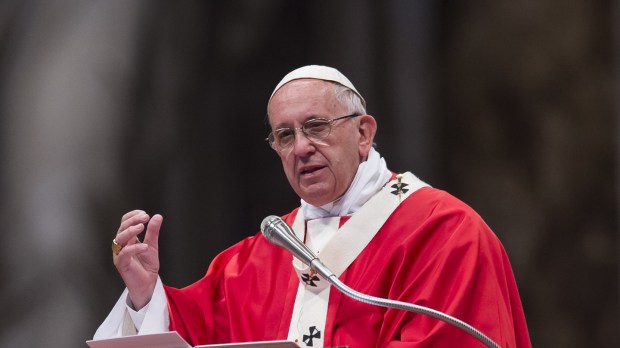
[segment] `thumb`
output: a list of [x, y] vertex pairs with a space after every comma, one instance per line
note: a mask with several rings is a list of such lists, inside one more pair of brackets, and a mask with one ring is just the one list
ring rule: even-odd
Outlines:
[[152, 217], [148, 223], [143, 243], [147, 244], [157, 250], [158, 248], [158, 239], [161, 226], [163, 222], [163, 216], [157, 214]]

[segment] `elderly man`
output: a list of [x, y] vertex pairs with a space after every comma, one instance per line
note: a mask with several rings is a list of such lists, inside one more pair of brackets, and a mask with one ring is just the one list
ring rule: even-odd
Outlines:
[[[363, 293], [430, 307], [469, 323], [503, 347], [529, 347], [530, 343], [521, 303], [508, 259], [500, 241], [472, 209], [446, 192], [430, 187], [410, 173], [398, 174], [389, 171], [384, 160], [372, 146], [378, 123], [365, 110], [365, 101], [348, 79], [335, 69], [322, 66], [306, 66], [289, 73], [276, 87], [268, 104], [268, 118], [272, 129], [267, 139], [280, 158], [289, 184], [301, 199], [301, 205], [282, 218], [292, 226], [296, 235], [346, 284]], [[141, 210], [124, 215], [113, 245], [113, 260], [128, 289], [96, 333], [95, 338], [176, 330], [191, 344], [289, 339], [302, 346], [399, 347], [476, 347], [482, 344], [460, 329], [428, 316], [356, 302], [328, 286], [327, 282], [285, 250], [271, 244], [260, 234], [243, 240], [217, 256], [202, 279], [182, 290], [164, 286], [159, 278], [158, 239], [162, 218], [159, 214], [151, 217]], [[137, 238], [147, 225], [143, 243]]]

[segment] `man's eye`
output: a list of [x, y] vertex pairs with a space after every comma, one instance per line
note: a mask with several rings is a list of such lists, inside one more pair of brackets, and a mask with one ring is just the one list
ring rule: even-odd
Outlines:
[[295, 136], [292, 130], [286, 129], [284, 129], [277, 133], [276, 138], [280, 141], [286, 141]]
[[316, 119], [317, 120], [312, 120], [308, 121], [304, 124], [304, 128], [310, 128], [321, 127], [327, 125], [328, 123], [327, 121]]
[[328, 129], [329, 129], [329, 123], [325, 121], [319, 120], [313, 120], [315, 121], [310, 121], [305, 124], [304, 127], [305, 131], [312, 133], [321, 133]]

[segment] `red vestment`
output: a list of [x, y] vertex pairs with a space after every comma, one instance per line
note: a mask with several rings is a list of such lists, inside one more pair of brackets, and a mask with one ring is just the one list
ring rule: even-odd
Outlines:
[[[417, 304], [441, 311], [466, 322], [482, 332], [504, 348], [515, 347], [531, 347], [522, 307], [513, 274], [505, 250], [496, 236], [472, 209], [446, 192], [431, 188], [422, 188], [412, 194], [398, 206], [369, 244], [339, 278], [345, 284], [365, 294]], [[299, 282], [291, 263], [293, 258], [286, 250], [270, 244], [260, 233], [243, 240], [217, 256], [202, 279], [184, 289], [166, 288], [171, 320], [170, 329], [178, 331], [191, 345], [286, 339]], [[483, 347], [482, 343], [458, 328], [424, 315], [369, 305], [350, 299], [333, 288], [330, 294], [324, 338], [325, 346], [376, 347]], [[294, 221], [297, 209], [283, 217], [290, 225]]]

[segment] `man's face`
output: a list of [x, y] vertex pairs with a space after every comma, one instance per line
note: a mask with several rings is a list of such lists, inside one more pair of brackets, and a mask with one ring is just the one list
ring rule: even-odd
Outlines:
[[[287, 178], [294, 191], [305, 201], [316, 206], [323, 205], [333, 201], [343, 195], [350, 185], [356, 173], [358, 166], [368, 155], [374, 134], [374, 128], [369, 141], [365, 124], [369, 117], [375, 127], [374, 120], [369, 115], [365, 118], [357, 117], [336, 121], [332, 126], [332, 130], [328, 137], [319, 142], [312, 142], [300, 131], [296, 133], [294, 143], [291, 148], [278, 152]], [[332, 85], [328, 82], [315, 79], [299, 79], [287, 83], [276, 92], [268, 106], [269, 120], [272, 130], [287, 127], [301, 127], [303, 123], [312, 118], [335, 118], [348, 115], [350, 110], [345, 109], [335, 97]]]

